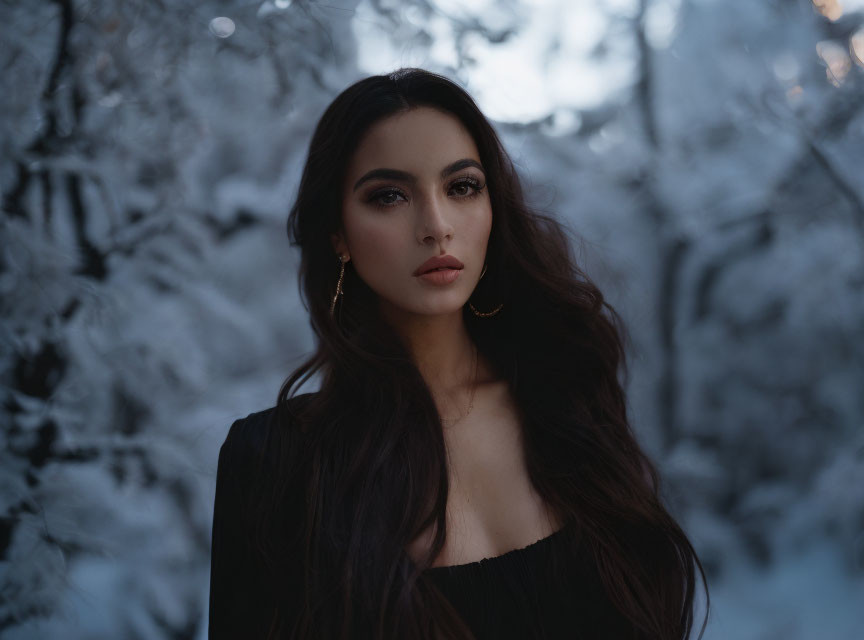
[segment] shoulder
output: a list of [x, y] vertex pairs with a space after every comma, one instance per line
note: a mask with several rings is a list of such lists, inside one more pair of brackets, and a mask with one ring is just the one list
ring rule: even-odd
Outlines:
[[317, 392], [297, 394], [286, 401], [288, 411], [281, 411], [278, 405], [266, 409], [255, 411], [235, 420], [230, 426], [219, 453], [219, 463], [240, 470], [245, 470], [263, 459], [268, 449], [272, 449], [273, 438], [289, 435], [298, 430], [278, 428], [280, 419], [285, 420], [284, 416], [288, 416], [287, 420], [292, 420], [291, 416], [315, 396]]

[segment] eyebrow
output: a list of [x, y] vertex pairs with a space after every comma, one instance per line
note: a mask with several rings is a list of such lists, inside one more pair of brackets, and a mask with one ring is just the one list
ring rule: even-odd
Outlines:
[[[370, 171], [363, 175], [353, 186], [353, 191], [356, 191], [363, 183], [375, 179], [388, 179], [414, 184], [417, 178], [412, 174], [401, 170], [384, 168], [379, 168]], [[465, 158], [456, 161], [448, 165], [441, 170], [440, 175], [442, 179], [455, 172], [468, 167], [474, 167], [485, 172], [481, 164], [472, 159]]]

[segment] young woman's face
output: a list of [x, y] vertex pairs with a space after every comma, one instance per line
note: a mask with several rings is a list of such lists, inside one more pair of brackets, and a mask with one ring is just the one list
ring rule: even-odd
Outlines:
[[[369, 129], [349, 163], [342, 198], [342, 232], [332, 236], [334, 250], [350, 257], [357, 274], [378, 294], [383, 312], [435, 315], [459, 311], [473, 292], [482, 272], [492, 221], [492, 212], [485, 176], [473, 138], [456, 117], [429, 107], [419, 107], [387, 118]], [[416, 276], [416, 270], [431, 257], [451, 255], [464, 265], [455, 278], [425, 277]]]

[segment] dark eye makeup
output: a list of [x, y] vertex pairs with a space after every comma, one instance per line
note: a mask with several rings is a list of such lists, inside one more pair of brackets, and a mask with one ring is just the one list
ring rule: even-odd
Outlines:
[[[464, 175], [454, 180], [448, 187], [448, 192], [453, 191], [459, 191], [454, 196], [460, 200], [467, 200], [472, 199], [480, 195], [485, 187], [479, 180], [472, 175]], [[380, 209], [384, 209], [394, 207], [399, 202], [389, 198], [401, 196], [407, 201], [408, 198], [402, 190], [394, 187], [387, 187], [387, 188], [374, 191], [366, 198], [366, 202]]]

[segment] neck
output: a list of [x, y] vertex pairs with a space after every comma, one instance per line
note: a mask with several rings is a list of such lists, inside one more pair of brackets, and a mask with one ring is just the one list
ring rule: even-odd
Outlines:
[[476, 383], [492, 378], [490, 368], [483, 357], [477, 351], [464, 323], [461, 310], [448, 314], [430, 315], [395, 313], [391, 309], [385, 316], [406, 344], [420, 373], [439, 405], [449, 403], [464, 404], [463, 398], [472, 392]]

